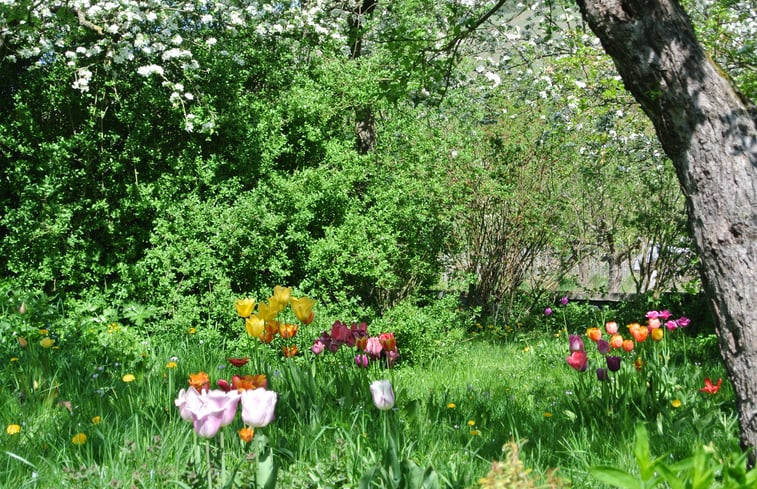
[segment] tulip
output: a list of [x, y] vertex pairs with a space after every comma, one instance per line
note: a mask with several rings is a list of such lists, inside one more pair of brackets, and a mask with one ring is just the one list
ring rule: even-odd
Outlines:
[[634, 344], [632, 340], [628, 339], [627, 339], [623, 341], [622, 346], [623, 350], [627, 352], [630, 352], [634, 350]]
[[370, 389], [374, 404], [379, 410], [386, 411], [392, 409], [395, 403], [395, 395], [390, 380], [378, 380], [370, 383]]
[[602, 334], [600, 329], [596, 327], [592, 327], [587, 329], [586, 333], [587, 335], [592, 341], [597, 342], [601, 339]]
[[243, 391], [241, 395], [242, 413], [242, 419], [245, 424], [255, 428], [264, 427], [273, 421], [275, 408], [277, 400], [277, 393], [261, 388]]
[[271, 321], [277, 316], [280, 311], [276, 304], [265, 303], [261, 303], [258, 307], [258, 313], [257, 315], [265, 321]]
[[600, 354], [605, 355], [609, 352], [610, 348], [610, 343], [604, 339], [600, 339], [597, 343], [597, 347]]
[[274, 287], [274, 294], [271, 302], [275, 302], [281, 305], [281, 309], [289, 303], [291, 296], [291, 288], [278, 285]]
[[265, 374], [253, 375], [242, 375], [244, 376], [235, 375], [233, 376], [231, 385], [233, 389], [238, 391], [251, 390], [258, 388], [267, 388], [267, 378]]
[[641, 343], [645, 341], [649, 334], [649, 329], [645, 327], [640, 327], [631, 331], [631, 333], [637, 343]]
[[306, 325], [312, 322], [314, 315], [312, 310], [316, 301], [305, 296], [301, 298], [292, 298], [290, 302], [293, 311], [299, 320]]
[[583, 351], [574, 351], [566, 358], [566, 362], [574, 369], [582, 372], [586, 370], [588, 363], [588, 359], [587, 354]]
[[675, 321], [677, 322], [677, 323], [679, 327], [683, 328], [687, 327], [690, 323], [690, 319], [686, 317], [681, 317]]
[[378, 337], [371, 337], [367, 339], [366, 345], [365, 352], [369, 354], [374, 358], [378, 358], [380, 355], [383, 348]]
[[700, 392], [708, 393], [712, 395], [717, 393], [720, 388], [723, 380], [719, 378], [716, 384], [713, 384], [710, 378], [705, 378], [704, 383], [705, 381], [705, 387], [700, 388]]
[[369, 363], [369, 359], [367, 355], [365, 354], [357, 354], [355, 358], [355, 362], [357, 366], [364, 368], [368, 367]]
[[623, 342], [623, 337], [619, 334], [613, 334], [610, 339], [610, 344], [614, 349], [622, 348]]
[[253, 439], [254, 435], [254, 429], [250, 427], [244, 427], [240, 429], [237, 432], [240, 438], [243, 442], [248, 443]]
[[394, 350], [396, 347], [396, 341], [394, 337], [394, 333], [381, 333], [379, 336], [379, 340], [381, 345], [384, 350]]
[[265, 321], [261, 317], [257, 316], [258, 315], [249, 317], [245, 321], [245, 327], [248, 335], [254, 338], [260, 337], [264, 330]]
[[355, 347], [359, 350], [364, 351], [367, 345], [368, 336], [362, 336], [355, 339]]
[[678, 323], [674, 320], [669, 320], [665, 322], [665, 324], [666, 328], [670, 331], [672, 331], [678, 328]]
[[575, 352], [584, 351], [584, 345], [582, 340], [579, 335], [569, 335], [569, 348], [570, 352]]
[[658, 316], [661, 321], [667, 321], [671, 316], [671, 312], [668, 310], [663, 310], [658, 312]]
[[201, 371], [195, 374], [189, 374], [189, 385], [195, 388], [199, 393], [203, 390], [207, 390], [209, 387], [209, 377], [207, 373]]
[[209, 405], [211, 410], [215, 411], [219, 411], [220, 422], [220, 426], [228, 426], [234, 419], [240, 398], [240, 393], [234, 390], [227, 392], [220, 390], [211, 390], [201, 394], [201, 400]]
[[659, 318], [651, 318], [649, 319], [648, 320], [648, 328], [652, 329], [656, 329], [661, 327], [661, 322]]
[[606, 332], [610, 335], [615, 335], [618, 331], [618, 325], [615, 321], [610, 321], [605, 324], [605, 328]]
[[619, 370], [620, 369], [621, 361], [621, 357], [617, 356], [607, 356], [606, 359], [607, 368], [611, 371], [614, 372]]
[[331, 330], [330, 337], [333, 341], [341, 345], [347, 343], [348, 339], [351, 335], [350, 330], [346, 325], [340, 321], [335, 321], [332, 326]]
[[241, 367], [248, 363], [249, 359], [249, 357], [241, 357], [239, 358], [227, 358], [227, 361], [231, 364], [236, 367]]
[[326, 346], [320, 339], [317, 339], [311, 348], [311, 351], [316, 355], [317, 355], [321, 354]]
[[250, 316], [255, 306], [255, 299], [244, 298], [246, 299], [240, 299], [235, 302], [235, 307], [239, 316], [243, 318], [246, 318]]
[[217, 385], [221, 390], [225, 392], [229, 392], [232, 388], [231, 384], [227, 381], [224, 379], [218, 379], [216, 383], [217, 383]]
[[645, 316], [646, 318], [650, 319], [654, 319], [658, 318], [659, 314], [657, 311], [648, 311]]
[[399, 356], [399, 354], [396, 348], [393, 350], [391, 350], [386, 353], [387, 357], [387, 362], [390, 367], [394, 365]]
[[293, 345], [289, 346], [284, 345], [283, 347], [282, 345], [282, 353], [286, 358], [290, 358], [296, 356], [299, 351], [298, 347], [297, 345]]
[[294, 324], [283, 324], [283, 323], [279, 325], [279, 333], [283, 339], [288, 339], [294, 337], [298, 331], [298, 326]]
[[664, 333], [663, 329], [659, 328], [656, 329], [652, 329], [651, 336], [654, 341], [660, 341], [663, 339]]
[[607, 369], [603, 368], [597, 368], [596, 371], [597, 378], [599, 381], [603, 381], [607, 379], [608, 373], [607, 374]]

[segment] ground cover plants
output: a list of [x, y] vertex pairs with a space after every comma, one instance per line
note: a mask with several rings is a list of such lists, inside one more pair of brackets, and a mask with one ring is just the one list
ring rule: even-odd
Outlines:
[[[570, 324], [563, 303], [549, 304], [550, 314], [532, 318], [544, 326], [523, 331], [516, 326], [467, 325], [466, 312], [458, 309], [458, 324], [432, 325], [426, 343], [431, 352], [411, 356], [402, 338], [422, 350], [422, 336], [395, 335], [389, 322], [367, 324], [338, 317], [315, 300], [278, 286], [268, 299], [259, 302], [244, 298], [228, 305], [230, 335], [213, 334], [208, 324], [154, 338], [128, 318], [111, 318], [121, 307], [70, 310], [57, 299], [6, 288], [2, 300], [2, 385], [0, 408], [4, 430], [0, 437], [0, 473], [4, 487], [281, 487], [290, 488], [361, 487], [427, 488], [524, 487], [651, 487], [650, 473], [708, 481], [708, 486], [749, 487], [743, 459], [736, 456], [739, 441], [731, 387], [708, 334], [688, 334], [683, 311], [667, 312], [663, 304], [630, 327], [606, 320], [611, 311], [586, 308], [593, 324]], [[616, 370], [611, 357], [623, 358]], [[410, 322], [413, 309], [404, 307]]]

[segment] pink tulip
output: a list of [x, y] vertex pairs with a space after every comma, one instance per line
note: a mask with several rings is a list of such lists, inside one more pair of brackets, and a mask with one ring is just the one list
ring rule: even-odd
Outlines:
[[357, 366], [364, 368], [368, 367], [369, 363], [368, 355], [364, 354], [358, 354], [355, 358], [355, 362]]
[[378, 358], [380, 355], [383, 348], [378, 337], [370, 337], [367, 341], [365, 351], [369, 354], [374, 358]]
[[588, 358], [586, 352], [582, 351], [574, 351], [566, 358], [566, 362], [574, 369], [581, 372], [585, 371], [588, 365]]
[[610, 321], [605, 324], [605, 328], [606, 332], [610, 335], [615, 335], [618, 331], [618, 325], [615, 321]]
[[311, 348], [312, 354], [313, 352], [316, 356], [322, 353], [326, 345], [319, 339], [317, 339]]
[[395, 396], [390, 380], [379, 380], [371, 383], [370, 388], [374, 404], [378, 409], [384, 411], [391, 410], [395, 403]]
[[277, 396], [276, 392], [260, 388], [256, 389], [243, 391], [241, 395], [242, 411], [242, 419], [246, 425], [256, 428], [266, 426], [273, 421], [275, 408], [277, 400]]
[[671, 316], [671, 312], [668, 310], [661, 310], [663, 311], [659, 311], [658, 316], [662, 321], [667, 321]]
[[665, 322], [665, 324], [666, 328], [670, 331], [672, 331], [678, 328], [678, 325], [676, 321], [672, 320], [669, 320]]
[[181, 418], [187, 421], [192, 421], [192, 413], [201, 406], [200, 393], [195, 388], [190, 386], [188, 390], [182, 389], [180, 390], [176, 400], [175, 399], [175, 404], [179, 410]]

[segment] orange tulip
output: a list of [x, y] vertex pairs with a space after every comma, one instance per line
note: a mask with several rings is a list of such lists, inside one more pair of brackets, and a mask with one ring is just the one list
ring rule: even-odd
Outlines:
[[245, 327], [247, 332], [249, 336], [254, 337], [258, 337], [263, 333], [265, 323], [263, 319], [257, 315], [249, 317], [245, 320]]
[[634, 363], [634, 366], [637, 371], [641, 371], [643, 367], [644, 363], [644, 362], [640, 357], [636, 359]]
[[200, 393], [203, 389], [208, 390], [209, 386], [210, 379], [207, 373], [201, 371], [195, 374], [189, 374], [189, 385], [195, 388]]
[[387, 351], [393, 351], [396, 347], [396, 341], [394, 337], [394, 333], [381, 333], [379, 336], [379, 341], [383, 349]]
[[634, 344], [632, 340], [628, 339], [627, 339], [622, 342], [622, 347], [624, 351], [629, 352], [630, 352], [634, 350]]
[[283, 324], [283, 323], [279, 325], [279, 333], [283, 339], [288, 339], [294, 337], [298, 331], [298, 326], [294, 324]]
[[253, 390], [257, 388], [267, 388], [267, 378], [265, 374], [252, 375], [246, 374], [248, 375], [233, 375], [231, 384], [232, 388], [240, 391], [249, 390]]
[[641, 343], [645, 341], [649, 335], [649, 331], [647, 327], [640, 327], [631, 331], [631, 333], [637, 343]]
[[600, 329], [596, 327], [590, 327], [592, 328], [588, 328], [586, 332], [588, 337], [592, 340], [592, 341], [597, 342], [601, 339], [602, 335], [602, 333]]
[[298, 353], [298, 348], [295, 344], [290, 346], [282, 346], [282, 353], [283, 353], [285, 357], [290, 358], [294, 356]]
[[254, 435], [254, 429], [250, 427], [246, 426], [237, 431], [240, 438], [243, 442], [248, 443], [253, 439]]
[[240, 299], [235, 302], [235, 307], [237, 312], [240, 317], [245, 318], [249, 317], [252, 313], [255, 306], [255, 299], [244, 298], [246, 299]]
[[363, 351], [365, 350], [367, 344], [368, 338], [367, 336], [362, 336], [355, 339], [355, 345], [358, 350]]
[[273, 320], [269, 321], [265, 321], [265, 331], [274, 335], [278, 334], [280, 326], [280, 322]]
[[610, 344], [613, 348], [617, 349], [622, 348], [623, 344], [623, 337], [619, 334], [615, 334], [611, 336], [610, 340]]

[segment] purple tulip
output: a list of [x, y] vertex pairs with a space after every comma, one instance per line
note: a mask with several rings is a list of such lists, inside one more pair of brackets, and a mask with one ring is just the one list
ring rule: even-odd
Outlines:
[[580, 335], [569, 335], [569, 352], [580, 352], [584, 351], [584, 344]]
[[690, 323], [690, 319], [686, 317], [681, 317], [675, 321], [677, 322], [677, 323], [679, 327], [683, 328], [687, 327]]
[[369, 360], [368, 355], [364, 354], [360, 354], [356, 355], [355, 360], [356, 365], [362, 368], [366, 368], [369, 364]]
[[609, 352], [610, 348], [610, 346], [609, 342], [603, 339], [599, 339], [597, 343], [597, 347], [600, 354], [605, 355]]
[[272, 391], [261, 388], [251, 390], [246, 390], [241, 394], [242, 412], [242, 419], [245, 424], [255, 428], [267, 426], [274, 418], [274, 413], [277, 400], [277, 393]]
[[386, 411], [392, 409], [395, 403], [395, 395], [390, 380], [379, 380], [371, 383], [370, 388], [374, 404], [379, 410]]
[[620, 369], [621, 361], [621, 357], [617, 356], [606, 356], [606, 363], [609, 370], [613, 372], [617, 371]]
[[678, 328], [678, 325], [676, 321], [672, 320], [669, 320], [665, 322], [665, 324], [666, 328], [670, 331], [672, 331]]
[[597, 379], [600, 381], [604, 381], [606, 380], [608, 375], [607, 370], [608, 369], [602, 368], [597, 368], [596, 371]]
[[233, 421], [240, 398], [240, 394], [236, 391], [225, 392], [220, 390], [205, 391], [198, 393], [192, 386], [188, 391], [181, 390], [174, 404], [179, 408], [181, 417], [188, 421], [192, 421], [195, 432], [200, 436], [206, 438], [211, 438], [215, 436], [220, 428], [229, 424]]

